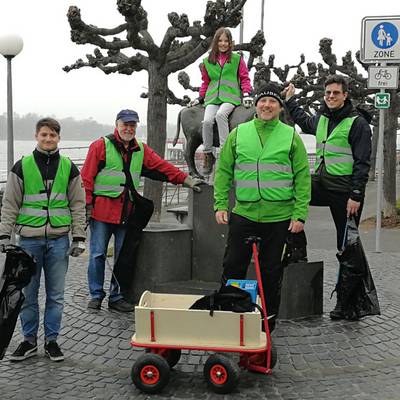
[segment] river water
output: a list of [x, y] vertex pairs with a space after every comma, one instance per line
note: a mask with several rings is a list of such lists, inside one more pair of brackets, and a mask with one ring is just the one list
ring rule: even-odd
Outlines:
[[[78, 165], [82, 163], [86, 156], [88, 147], [92, 141], [73, 141], [61, 140], [60, 143], [62, 154], [67, 156]], [[20, 159], [24, 155], [26, 155], [32, 152], [36, 145], [36, 141], [18, 140], [14, 140], [14, 162]], [[7, 141], [3, 140], [0, 140], [0, 182], [6, 180], [7, 170]], [[315, 153], [315, 137], [308, 135], [301, 135], [306, 147], [308, 153]]]

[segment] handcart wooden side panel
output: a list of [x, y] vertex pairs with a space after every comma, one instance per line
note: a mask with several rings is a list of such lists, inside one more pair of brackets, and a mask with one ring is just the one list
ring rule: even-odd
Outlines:
[[136, 332], [132, 339], [132, 344], [136, 346], [149, 347], [157, 346], [162, 347], [198, 348], [206, 350], [217, 348], [221, 350], [234, 351], [249, 351], [266, 350], [266, 335], [261, 330], [261, 315], [257, 308], [254, 312], [236, 313], [228, 311], [217, 311], [211, 316], [209, 310], [190, 310], [189, 307], [202, 296], [177, 294], [163, 294], [146, 291], [142, 294], [139, 304], [135, 309], [135, 320]]

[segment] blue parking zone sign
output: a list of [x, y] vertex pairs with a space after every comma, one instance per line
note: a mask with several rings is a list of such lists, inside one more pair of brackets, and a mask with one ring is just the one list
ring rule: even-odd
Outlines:
[[392, 23], [385, 21], [383, 21], [376, 24], [371, 33], [371, 39], [375, 46], [381, 49], [388, 49], [392, 47], [397, 43], [399, 36], [397, 27]]

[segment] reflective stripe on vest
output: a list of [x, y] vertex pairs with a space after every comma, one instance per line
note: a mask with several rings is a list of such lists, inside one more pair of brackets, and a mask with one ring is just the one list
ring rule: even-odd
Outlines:
[[254, 202], [262, 199], [270, 201], [283, 201], [292, 199], [294, 197], [293, 190], [293, 177], [292, 164], [289, 156], [294, 136], [294, 129], [291, 127], [279, 121], [273, 132], [267, 138], [263, 147], [253, 121], [239, 125], [237, 129], [236, 146], [236, 151], [237, 157], [235, 161], [234, 176], [236, 197], [238, 201]]
[[[126, 177], [123, 171], [123, 160], [121, 154], [109, 138], [104, 137], [105, 147], [105, 166], [97, 175], [94, 182], [94, 195], [116, 198], [122, 194], [124, 190], [126, 182]], [[136, 140], [141, 150], [133, 152], [130, 164], [130, 172], [135, 189], [138, 189], [140, 182], [140, 176], [142, 168], [144, 156], [144, 148], [142, 143], [138, 140]]]
[[323, 160], [325, 164], [326, 169], [329, 174], [338, 176], [351, 175], [353, 171], [353, 157], [351, 147], [348, 141], [349, 133], [352, 125], [356, 117], [352, 117], [344, 118], [333, 130], [328, 137], [328, 129], [329, 119], [321, 114], [317, 127], [316, 136], [317, 143], [316, 146], [316, 155], [315, 170], [317, 170]]
[[72, 222], [67, 192], [71, 167], [71, 162], [69, 158], [62, 156], [60, 158], [55, 178], [52, 184], [50, 194], [48, 195], [39, 169], [33, 155], [22, 157], [22, 168], [24, 180], [24, 193], [23, 202], [18, 215], [16, 222], [19, 225], [38, 227], [42, 226], [49, 222], [52, 227], [70, 226]]
[[240, 55], [232, 52], [230, 62], [226, 61], [222, 68], [218, 62], [214, 64], [210, 63], [206, 57], [203, 62], [210, 80], [205, 97], [205, 105], [213, 104], [230, 103], [236, 105], [240, 105], [241, 101], [241, 92], [238, 77], [238, 73], [240, 61]]

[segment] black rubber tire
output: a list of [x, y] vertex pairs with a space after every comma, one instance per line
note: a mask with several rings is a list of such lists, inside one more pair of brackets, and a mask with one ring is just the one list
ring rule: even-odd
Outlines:
[[134, 364], [131, 371], [131, 378], [136, 387], [143, 392], [151, 394], [158, 393], [168, 384], [170, 376], [170, 368], [166, 360], [161, 356], [157, 354], [148, 353], [146, 354], [142, 354]]
[[[165, 353], [161, 356], [166, 360], [169, 365], [171, 369], [178, 363], [181, 357], [181, 349], [167, 349]], [[146, 348], [145, 352], [148, 353], [152, 353], [152, 352], [151, 348]]]
[[212, 354], [207, 360], [204, 366], [204, 377], [210, 389], [216, 393], [223, 394], [231, 393], [235, 389], [239, 382], [240, 370], [238, 365], [231, 358], [224, 354]]
[[272, 344], [271, 351], [271, 357], [270, 368], [273, 369], [275, 367], [278, 360], [278, 355], [276, 347]]

